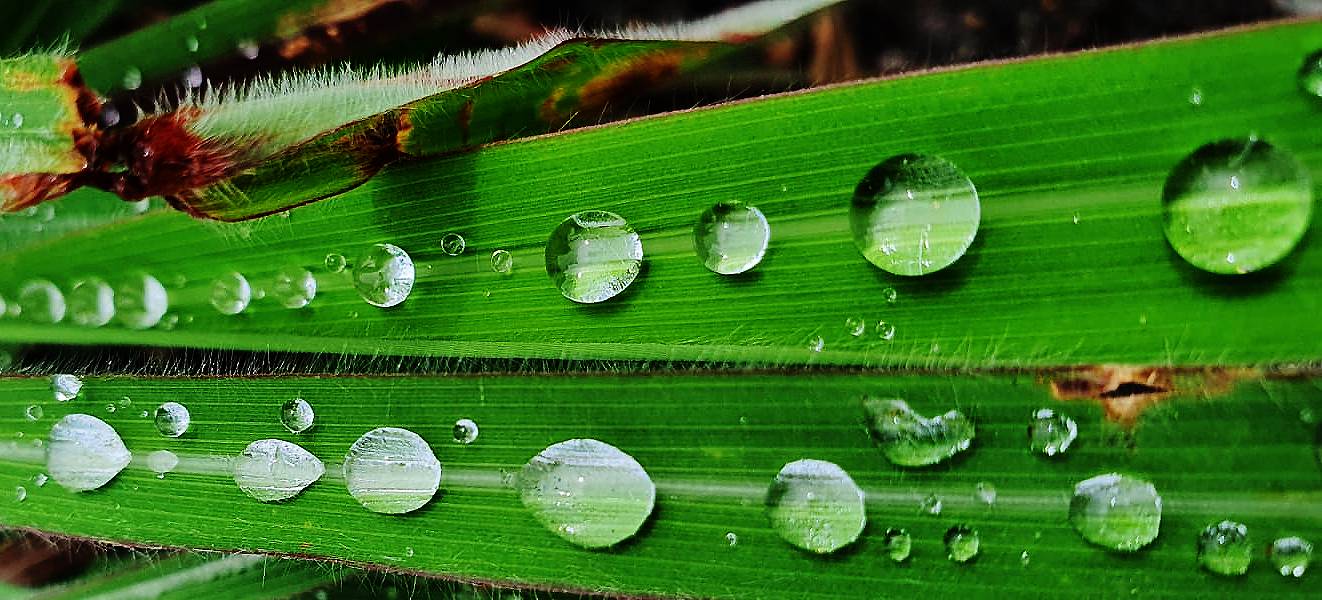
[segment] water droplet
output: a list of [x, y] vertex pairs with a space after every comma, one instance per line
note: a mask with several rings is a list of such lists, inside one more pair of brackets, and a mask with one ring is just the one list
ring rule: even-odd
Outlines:
[[401, 428], [383, 427], [368, 431], [352, 445], [346, 457], [343, 469], [349, 492], [361, 505], [373, 512], [392, 514], [408, 513], [424, 506], [438, 490], [442, 466], [424, 439], [412, 432]]
[[21, 316], [28, 320], [39, 323], [58, 323], [64, 319], [66, 312], [66, 303], [63, 295], [56, 285], [46, 280], [34, 280], [25, 283], [19, 290], [17, 300]]
[[320, 479], [324, 472], [324, 463], [299, 445], [276, 439], [264, 439], [252, 442], [242, 451], [234, 466], [234, 481], [244, 493], [261, 502], [272, 502], [286, 500], [297, 495], [310, 485]]
[[231, 272], [222, 275], [213, 282], [210, 299], [211, 305], [220, 313], [226, 315], [235, 315], [244, 311], [249, 305], [253, 297], [251, 285], [245, 276], [236, 272]]
[[203, 74], [199, 65], [191, 65], [185, 69], [181, 77], [181, 81], [189, 88], [198, 88], [202, 86], [203, 82]]
[[518, 475], [517, 483], [523, 504], [544, 527], [572, 544], [586, 548], [605, 548], [616, 544], [636, 534], [652, 512], [655, 500], [655, 486], [643, 467], [632, 457], [612, 445], [593, 439], [572, 439], [548, 446], [527, 462]]
[[70, 414], [59, 420], [51, 429], [47, 454], [47, 469], [51, 478], [66, 489], [76, 492], [92, 490], [102, 487], [120, 473], [131, 462], [131, 454], [116, 431], [104, 421], [86, 414]]
[[66, 402], [77, 398], [83, 386], [83, 382], [79, 377], [69, 374], [56, 374], [51, 376], [50, 381], [51, 390], [55, 399], [60, 402]]
[[1311, 562], [1313, 547], [1311, 543], [1303, 538], [1291, 536], [1274, 540], [1269, 550], [1269, 556], [1276, 570], [1283, 576], [1299, 578], [1304, 575]]
[[455, 442], [466, 445], [472, 443], [478, 438], [479, 432], [478, 425], [471, 419], [464, 418], [456, 421], [453, 428], [453, 437]]
[[49, 479], [45, 473], [38, 473], [33, 479], [34, 484], [38, 487], [42, 487], [46, 484]]
[[1075, 488], [1069, 511], [1069, 522], [1085, 540], [1109, 549], [1126, 552], [1133, 552], [1151, 543], [1158, 536], [1161, 514], [1161, 499], [1152, 483], [1130, 476], [1111, 473], [1096, 476], [1078, 483]]
[[39, 405], [29, 405], [25, 410], [25, 416], [28, 421], [34, 422], [40, 420], [44, 414], [43, 408]]
[[184, 39], [183, 43], [185, 48], [188, 52], [197, 52], [199, 48], [199, 41], [197, 37], [192, 35], [187, 35]]
[[147, 467], [162, 478], [165, 474], [172, 472], [177, 467], [179, 460], [176, 454], [168, 450], [159, 450], [151, 453], [147, 456]]
[[976, 484], [975, 489], [975, 497], [981, 502], [989, 506], [995, 504], [997, 497], [997, 491], [995, 487], [992, 483], [984, 481]]
[[136, 90], [140, 87], [143, 81], [143, 77], [140, 69], [130, 66], [125, 71], [121, 80], [122, 85], [124, 89], [129, 91]]
[[101, 279], [93, 277], [79, 279], [74, 282], [70, 289], [67, 300], [70, 316], [73, 322], [79, 325], [90, 327], [101, 327], [110, 322], [115, 313], [114, 292], [110, 285]]
[[344, 271], [347, 266], [347, 260], [343, 255], [336, 253], [328, 253], [324, 259], [324, 266], [326, 270], [332, 273], [339, 273]]
[[850, 317], [846, 319], [845, 324], [846, 329], [851, 336], [858, 337], [862, 336], [866, 331], [866, 323], [861, 317]]
[[283, 306], [290, 309], [298, 309], [306, 307], [315, 298], [317, 290], [317, 282], [311, 272], [300, 267], [288, 267], [278, 272], [273, 280], [272, 295]]
[[116, 405], [112, 404], [107, 404], [105, 408], [107, 412], [112, 413], [116, 412], [117, 408]]
[[176, 402], [165, 402], [155, 410], [154, 419], [156, 428], [160, 434], [167, 437], [176, 438], [182, 436], [189, 428], [191, 421], [191, 416], [188, 409], [183, 405]]
[[257, 41], [250, 39], [242, 39], [236, 45], [236, 50], [241, 57], [248, 60], [254, 60], [260, 55], [260, 45]]
[[315, 414], [311, 404], [299, 396], [285, 402], [282, 406], [280, 412], [280, 420], [286, 429], [295, 434], [301, 433], [311, 428], [315, 420]]
[[448, 232], [440, 239], [440, 246], [443, 252], [450, 256], [457, 256], [463, 253], [466, 247], [466, 241], [461, 234], [454, 232]]
[[1058, 414], [1050, 408], [1042, 408], [1033, 412], [1028, 428], [1030, 451], [1048, 456], [1054, 456], [1065, 453], [1077, 436], [1077, 425], [1075, 421], [1066, 415]]
[[392, 307], [400, 304], [406, 300], [412, 291], [416, 277], [415, 266], [410, 256], [403, 249], [391, 244], [375, 244], [359, 257], [353, 269], [353, 279], [355, 287], [359, 294], [367, 303], [379, 307]]
[[1201, 89], [1197, 88], [1193, 88], [1186, 99], [1191, 106], [1198, 107], [1202, 106], [1204, 99]]
[[866, 523], [863, 492], [846, 472], [834, 463], [811, 459], [802, 459], [785, 464], [771, 484], [766, 498], [767, 514], [773, 528], [783, 540], [801, 549], [818, 554], [831, 553], [852, 543], [859, 537]]
[[545, 251], [546, 270], [556, 287], [566, 298], [578, 303], [595, 303], [607, 300], [623, 292], [636, 278], [641, 268], [643, 253], [641, 239], [631, 226], [620, 216], [606, 211], [586, 211], [572, 215], [557, 226], [548, 239]]
[[1305, 60], [1298, 73], [1298, 80], [1301, 90], [1307, 94], [1317, 98], [1322, 98], [1322, 50], [1318, 50], [1309, 55]]
[[935, 516], [940, 515], [943, 510], [943, 500], [936, 493], [929, 493], [921, 502], [919, 507], [920, 513]]
[[763, 258], [770, 238], [770, 229], [764, 214], [757, 208], [738, 201], [726, 201], [717, 203], [703, 212], [694, 230], [694, 246], [698, 257], [709, 270], [724, 275], [743, 273], [757, 266]]
[[912, 154], [904, 154], [887, 159], [869, 171], [856, 188], [851, 206], [850, 219], [855, 245], [868, 261], [887, 272], [899, 275], [914, 276], [935, 272], [947, 267], [964, 255], [976, 236], [980, 221], [980, 202], [972, 182], [953, 164], [937, 156]]
[[738, 536], [733, 532], [727, 532], [725, 535], [727, 545], [732, 547], [738, 545]]
[[1219, 274], [1249, 273], [1266, 268], [1278, 262], [1293, 250], [1308, 229], [1312, 214], [1312, 185], [1307, 174], [1290, 154], [1263, 141], [1248, 138], [1220, 140], [1200, 147], [1173, 168], [1163, 188], [1163, 212], [1166, 237], [1174, 251], [1196, 268]]
[[957, 525], [948, 529], [944, 537], [944, 542], [946, 547], [948, 560], [959, 563], [967, 563], [978, 555], [980, 548], [980, 539], [977, 531], [965, 525]]
[[882, 297], [884, 301], [888, 304], [895, 304], [898, 299], [898, 292], [894, 288], [889, 287], [882, 289]]
[[1209, 571], [1220, 575], [1235, 576], [1246, 574], [1252, 559], [1253, 548], [1248, 538], [1247, 527], [1243, 524], [1227, 520], [1209, 526], [1199, 535], [1197, 555], [1199, 563]]
[[119, 402], [119, 406], [126, 408], [132, 405], [132, 400], [127, 396], [122, 396]]
[[875, 328], [878, 336], [883, 340], [888, 341], [892, 340], [896, 334], [896, 327], [892, 324], [886, 321], [879, 321]]
[[1080, 222], [1080, 217], [1079, 213], [1075, 212], [1072, 216], [1072, 223], [1077, 226]]
[[[17, 129], [22, 127], [24, 120], [24, 116], [20, 113], [14, 113], [10, 120], [12, 127]], [[43, 207], [50, 212], [44, 213], [53, 215], [53, 207], [48, 204], [38, 206], [39, 210]], [[49, 218], [44, 218], [43, 221], [49, 221]]]
[[903, 562], [910, 557], [912, 550], [912, 539], [909, 533], [905, 529], [899, 528], [891, 528], [886, 530], [883, 540], [883, 548], [888, 558], [894, 562], [898, 563]]
[[501, 274], [507, 274], [511, 273], [513, 265], [513, 257], [511, 253], [503, 249], [499, 249], [492, 252], [490, 260], [492, 271]]
[[15, 489], [15, 502], [22, 502], [26, 499], [28, 494], [26, 488], [23, 486], [17, 486]]
[[823, 352], [825, 345], [825, 339], [819, 335], [815, 335], [808, 339], [808, 349], [813, 352]]
[[113, 294], [117, 321], [132, 329], [147, 329], [157, 325], [168, 309], [168, 296], [166, 290], [158, 280], [150, 275], [140, 273], [135, 275], [116, 286]]
[[[99, 120], [102, 126], [106, 128], [113, 127], [121, 121], [122, 117], [121, 113], [114, 103], [110, 102], [106, 102], [102, 105], [101, 114]], [[144, 203], [148, 201], [144, 200], [139, 202]], [[136, 202], [131, 204], [137, 204]]]
[[1022, 567], [1028, 567], [1031, 561], [1030, 553], [1026, 550], [1021, 552], [1020, 559], [1020, 563]]
[[912, 410], [905, 401], [893, 398], [864, 398], [864, 406], [869, 418], [870, 429], [887, 459], [895, 465], [907, 467], [916, 467], [937, 464], [969, 448], [975, 436], [974, 424], [956, 409], [942, 415], [926, 418]]

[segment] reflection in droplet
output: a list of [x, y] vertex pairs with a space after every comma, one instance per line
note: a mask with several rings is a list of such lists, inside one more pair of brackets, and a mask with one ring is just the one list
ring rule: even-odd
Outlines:
[[167, 311], [169, 300], [166, 290], [156, 278], [146, 274], [139, 273], [129, 276], [115, 287], [114, 293], [115, 313], [117, 321], [132, 329], [146, 329], [156, 326]]
[[1125, 552], [1133, 552], [1151, 543], [1158, 535], [1162, 510], [1161, 498], [1151, 483], [1134, 477], [1109, 472], [1080, 482], [1075, 487], [1069, 510], [1069, 522], [1085, 540], [1109, 549]]
[[188, 431], [191, 421], [190, 411], [183, 405], [176, 402], [165, 402], [156, 409], [154, 417], [155, 426], [160, 434], [167, 437], [179, 437]]
[[404, 302], [412, 292], [416, 278], [416, 271], [414, 263], [408, 253], [401, 248], [392, 244], [375, 244], [366, 250], [357, 260], [353, 268], [353, 280], [355, 288], [362, 299], [371, 305], [384, 308], [396, 306]]
[[45, 280], [33, 280], [25, 283], [19, 290], [17, 298], [17, 305], [23, 318], [33, 322], [46, 324], [57, 323], [63, 320], [66, 314], [66, 304], [63, 294], [52, 282]]
[[252, 442], [243, 450], [234, 466], [234, 479], [239, 488], [249, 496], [261, 502], [271, 502], [289, 499], [297, 495], [310, 485], [320, 479], [324, 472], [324, 463], [299, 445], [276, 439], [264, 439]]
[[311, 405], [301, 397], [296, 397], [284, 403], [280, 411], [280, 419], [286, 429], [295, 434], [304, 432], [314, 424], [315, 414]]
[[273, 297], [285, 307], [291, 309], [299, 309], [308, 306], [316, 296], [317, 290], [317, 282], [311, 272], [300, 267], [290, 267], [281, 270], [275, 276], [271, 291]]
[[551, 445], [529, 460], [518, 475], [517, 482], [523, 504], [545, 528], [574, 545], [592, 549], [612, 546], [636, 534], [652, 512], [655, 500], [655, 486], [642, 466], [632, 457], [615, 447], [595, 439], [572, 439]]
[[643, 253], [641, 239], [631, 226], [620, 216], [606, 211], [585, 211], [571, 216], [558, 225], [548, 238], [545, 253], [546, 270], [558, 290], [567, 298], [578, 303], [598, 303], [614, 297], [626, 289], [636, 278], [641, 268]]
[[215, 280], [212, 287], [210, 301], [213, 307], [223, 315], [235, 315], [244, 311], [249, 305], [252, 299], [252, 288], [246, 277], [237, 272], [231, 272], [222, 275]]
[[854, 542], [862, 532], [866, 522], [863, 492], [846, 472], [836, 464], [815, 459], [803, 459], [787, 463], [776, 476], [769, 489], [766, 501], [768, 518], [777, 534], [791, 545], [816, 554], [832, 553]]
[[408, 513], [424, 506], [435, 494], [439, 486], [442, 466], [424, 439], [409, 430], [392, 427], [381, 427], [365, 433], [349, 449], [343, 468], [346, 484], [351, 495], [363, 506], [373, 512], [392, 514]]
[[953, 164], [936, 155], [903, 154], [886, 160], [869, 171], [855, 189], [850, 216], [855, 245], [868, 261], [889, 273], [908, 276], [924, 275], [946, 268], [964, 255], [975, 238], [980, 222], [980, 205], [978, 195], [971, 181]]
[[67, 300], [71, 320], [76, 324], [88, 327], [101, 327], [110, 322], [114, 315], [115, 308], [113, 290], [109, 284], [97, 277], [88, 277], [76, 280], [70, 288]]
[[722, 275], [731, 275], [746, 272], [761, 262], [766, 251], [770, 238], [770, 227], [763, 213], [757, 208], [738, 201], [724, 201], [716, 204], [702, 213], [694, 230], [694, 246], [698, 257], [709, 270]]

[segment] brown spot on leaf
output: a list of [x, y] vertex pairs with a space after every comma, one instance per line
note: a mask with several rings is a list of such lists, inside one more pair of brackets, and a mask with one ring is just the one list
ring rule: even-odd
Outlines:
[[457, 119], [461, 135], [461, 142], [466, 147], [469, 143], [474, 106], [474, 101], [470, 98], [462, 105], [458, 114]]
[[539, 115], [542, 120], [553, 127], [557, 127], [563, 124], [567, 118], [559, 112], [558, 107], [559, 103], [566, 93], [564, 87], [556, 87], [541, 104], [539, 111]]
[[1108, 420], [1127, 426], [1133, 426], [1146, 410], [1177, 395], [1184, 396], [1202, 395], [1207, 396], [1227, 393], [1236, 381], [1256, 372], [1245, 369], [1225, 369], [1179, 370], [1161, 367], [1140, 367], [1117, 365], [1105, 365], [1074, 369], [1054, 374], [1049, 382], [1053, 396], [1059, 400], [1090, 400], [1100, 403]]
[[651, 52], [611, 67], [584, 84], [578, 93], [579, 104], [577, 113], [596, 113], [602, 111], [613, 101], [631, 97], [675, 76], [685, 60], [691, 58], [700, 59], [705, 50], [700, 49]]

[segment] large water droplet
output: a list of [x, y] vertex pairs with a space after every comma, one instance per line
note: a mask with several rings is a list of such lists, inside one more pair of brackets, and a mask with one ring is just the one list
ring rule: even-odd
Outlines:
[[1301, 578], [1310, 566], [1313, 547], [1310, 541], [1295, 536], [1275, 539], [1269, 550], [1269, 556], [1275, 568], [1282, 576]]
[[154, 276], [139, 273], [131, 276], [116, 286], [114, 292], [115, 311], [118, 322], [132, 329], [147, 329], [157, 325], [168, 309], [168, 296], [164, 287]]
[[1096, 476], [1078, 483], [1075, 488], [1069, 511], [1069, 522], [1085, 540], [1109, 549], [1127, 552], [1135, 551], [1151, 543], [1158, 535], [1161, 516], [1161, 499], [1152, 483], [1130, 476], [1111, 473]]
[[79, 394], [83, 386], [83, 382], [79, 377], [69, 374], [56, 374], [51, 376], [50, 381], [50, 385], [54, 398], [60, 402], [66, 402], [76, 398]]
[[241, 313], [249, 306], [253, 295], [250, 283], [241, 273], [231, 272], [218, 277], [213, 283], [210, 300], [213, 307], [223, 315], [235, 315]]
[[545, 528], [571, 543], [584, 548], [604, 548], [617, 544], [638, 532], [653, 510], [655, 499], [655, 486], [642, 466], [632, 457], [612, 445], [593, 439], [573, 439], [551, 445], [529, 460], [519, 473], [517, 483], [523, 504]]
[[1065, 453], [1077, 436], [1077, 425], [1075, 421], [1063, 414], [1058, 414], [1051, 409], [1042, 408], [1033, 412], [1028, 429], [1030, 448], [1033, 452], [1049, 456], [1054, 456]]
[[161, 477], [168, 473], [172, 472], [177, 466], [179, 462], [178, 456], [174, 453], [168, 450], [160, 450], [150, 453], [147, 457], [147, 464], [148, 468]]
[[311, 272], [300, 267], [289, 267], [278, 272], [273, 280], [272, 295], [283, 306], [290, 309], [298, 309], [306, 307], [315, 298], [317, 291], [317, 282]]
[[891, 528], [886, 530], [883, 539], [883, 547], [886, 554], [889, 559], [898, 563], [907, 560], [911, 554], [912, 550], [912, 539], [909, 533], [905, 529], [899, 528]]
[[455, 442], [466, 445], [472, 443], [478, 438], [479, 432], [478, 425], [471, 419], [464, 418], [456, 421], [453, 428], [453, 437]]
[[252, 442], [243, 450], [234, 467], [234, 479], [239, 488], [249, 496], [261, 502], [273, 502], [292, 498], [324, 475], [324, 463], [299, 445], [276, 439], [265, 439]]
[[572, 215], [555, 228], [548, 239], [545, 251], [546, 270], [556, 287], [567, 298], [578, 303], [596, 303], [610, 299], [625, 290], [636, 278], [641, 267], [643, 250], [640, 237], [621, 216], [605, 211], [586, 211]]
[[143, 81], [143, 77], [141, 71], [135, 67], [131, 66], [126, 69], [121, 81], [123, 88], [130, 91], [139, 89]]
[[299, 396], [285, 402], [282, 406], [280, 412], [280, 420], [286, 429], [295, 434], [304, 432], [314, 424], [315, 414], [312, 405]]
[[1247, 527], [1243, 524], [1227, 520], [1209, 526], [1199, 535], [1197, 555], [1199, 563], [1209, 571], [1220, 575], [1235, 576], [1246, 574], [1252, 559], [1253, 549], [1248, 539]]
[[942, 415], [926, 418], [912, 410], [904, 400], [890, 398], [864, 398], [864, 406], [868, 415], [869, 426], [887, 459], [895, 465], [910, 467], [928, 466], [939, 463], [969, 448], [975, 435], [974, 424], [956, 409]]
[[1298, 73], [1298, 80], [1301, 90], [1305, 93], [1316, 98], [1322, 98], [1322, 50], [1318, 50], [1309, 55], [1304, 61]]
[[943, 539], [947, 552], [948, 559], [959, 564], [968, 562], [977, 556], [980, 550], [980, 538], [978, 532], [970, 527], [963, 525], [956, 525], [948, 529]]
[[415, 266], [410, 256], [402, 249], [392, 244], [374, 244], [358, 258], [353, 268], [353, 279], [354, 285], [360, 296], [368, 303], [379, 307], [391, 307], [400, 304], [406, 300], [412, 291], [416, 277]]
[[743, 273], [757, 266], [763, 258], [770, 239], [770, 227], [764, 215], [758, 208], [736, 201], [719, 202], [703, 212], [694, 230], [694, 245], [698, 257], [709, 270], [724, 275]]
[[90, 327], [100, 327], [106, 325], [113, 318], [115, 309], [113, 290], [109, 284], [99, 278], [89, 277], [76, 280], [71, 287], [67, 299], [70, 316], [73, 322], [79, 325]]
[[1166, 237], [1174, 251], [1198, 269], [1220, 274], [1250, 273], [1271, 266], [1289, 254], [1308, 230], [1312, 213], [1312, 186], [1307, 174], [1290, 154], [1265, 142], [1250, 138], [1221, 140], [1200, 147], [1174, 167], [1163, 188], [1163, 212]]
[[131, 462], [131, 454], [116, 431], [104, 421], [86, 414], [70, 414], [59, 420], [50, 431], [47, 455], [47, 468], [51, 478], [68, 490], [75, 492], [93, 490], [101, 487], [118, 475]]
[[767, 514], [773, 528], [781, 538], [800, 549], [819, 554], [831, 553], [855, 541], [862, 532], [866, 522], [863, 492], [846, 472], [834, 463], [811, 459], [803, 459], [787, 463], [775, 477], [766, 497]]
[[176, 402], [165, 402], [156, 409], [154, 416], [154, 423], [159, 433], [164, 436], [172, 438], [179, 437], [186, 433], [191, 423], [191, 416], [188, 409], [183, 405]]
[[440, 239], [440, 246], [443, 252], [450, 256], [457, 256], [463, 253], [466, 247], [466, 241], [461, 234], [454, 232], [448, 232]]
[[980, 222], [980, 205], [978, 195], [971, 181], [954, 165], [942, 158], [930, 155], [904, 154], [887, 159], [869, 171], [856, 188], [851, 207], [850, 220], [855, 244], [866, 259], [879, 268], [897, 275], [914, 276], [935, 272], [948, 266], [964, 255], [975, 238]]
[[34, 280], [25, 283], [18, 292], [17, 301], [21, 316], [27, 320], [39, 323], [58, 323], [64, 319], [66, 312], [66, 305], [64, 297], [60, 290], [52, 282], [45, 280]]
[[393, 514], [407, 513], [422, 507], [432, 498], [438, 489], [442, 467], [426, 441], [415, 433], [401, 428], [383, 427], [368, 431], [352, 445], [346, 457], [343, 469], [349, 493], [363, 506], [374, 512]]

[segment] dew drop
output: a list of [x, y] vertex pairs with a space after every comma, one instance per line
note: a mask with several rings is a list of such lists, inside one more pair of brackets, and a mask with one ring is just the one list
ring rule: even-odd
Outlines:
[[66, 312], [66, 303], [63, 294], [52, 282], [45, 280], [34, 280], [25, 283], [18, 292], [17, 301], [21, 316], [30, 321], [38, 323], [58, 323], [64, 319]]
[[443, 252], [450, 256], [457, 256], [463, 253], [466, 247], [466, 241], [461, 234], [454, 232], [448, 232], [440, 239], [440, 246]]
[[943, 539], [946, 547], [948, 560], [958, 563], [967, 563], [978, 555], [980, 548], [980, 538], [977, 531], [965, 525], [957, 525], [948, 529]]
[[203, 82], [203, 74], [199, 65], [191, 65], [185, 69], [181, 77], [181, 81], [189, 88], [198, 88], [202, 86]]
[[1310, 565], [1313, 548], [1311, 542], [1299, 537], [1292, 536], [1275, 539], [1269, 550], [1269, 556], [1275, 569], [1283, 576], [1299, 578], [1303, 576]]
[[866, 331], [866, 322], [861, 317], [850, 317], [845, 320], [845, 327], [847, 332], [854, 337], [861, 337]]
[[883, 340], [888, 341], [893, 340], [896, 334], [896, 326], [886, 321], [879, 321], [875, 328], [878, 336]]
[[324, 266], [327, 271], [333, 273], [341, 273], [347, 268], [347, 260], [343, 255], [336, 253], [328, 253], [324, 259]]
[[1300, 88], [1304, 93], [1316, 98], [1322, 98], [1322, 50], [1318, 50], [1309, 55], [1305, 60], [1298, 73], [1298, 80]]
[[1194, 107], [1199, 107], [1203, 105], [1204, 99], [1203, 92], [1198, 88], [1193, 88], [1190, 92], [1187, 98], [1189, 104]]
[[1026, 550], [1022, 551], [1019, 558], [1020, 560], [1021, 567], [1027, 567], [1030, 565], [1031, 559], [1030, 553]]
[[866, 397], [864, 403], [870, 428], [885, 457], [896, 466], [917, 467], [937, 464], [969, 448], [975, 436], [974, 424], [957, 410], [951, 410], [942, 415], [926, 418], [912, 410], [905, 401], [894, 398], [876, 398]]
[[143, 81], [143, 77], [140, 69], [130, 66], [125, 71], [122, 77], [121, 83], [124, 89], [130, 91], [137, 90], [141, 85]]
[[96, 417], [84, 414], [70, 414], [59, 420], [50, 430], [47, 454], [47, 467], [50, 477], [63, 487], [74, 492], [93, 490], [101, 487], [117, 476], [130, 462], [131, 454], [116, 431], [109, 425]]
[[154, 414], [154, 424], [160, 434], [167, 437], [176, 438], [185, 434], [189, 428], [191, 421], [189, 410], [183, 405], [176, 402], [166, 402], [157, 407]]
[[548, 530], [576, 546], [592, 549], [612, 546], [636, 534], [652, 512], [655, 500], [655, 486], [643, 467], [632, 457], [612, 445], [593, 439], [570, 439], [547, 447], [527, 462], [517, 477], [517, 485], [524, 505], [538, 522]]
[[492, 252], [490, 262], [492, 271], [501, 274], [507, 274], [511, 273], [513, 265], [513, 257], [511, 253], [503, 249], [499, 249]]
[[[9, 121], [14, 129], [21, 128], [24, 122], [24, 117], [22, 113], [15, 112]], [[39, 214], [53, 216], [53, 207], [48, 204], [38, 206]], [[44, 217], [40, 219], [44, 222], [50, 220], [50, 217]]]
[[1309, 227], [1312, 214], [1312, 185], [1307, 174], [1290, 154], [1263, 141], [1248, 138], [1220, 140], [1200, 147], [1173, 168], [1163, 187], [1163, 212], [1166, 237], [1173, 250], [1196, 268], [1219, 274], [1238, 274], [1254, 272], [1275, 265], [1295, 248]]
[[816, 335], [809, 338], [807, 346], [810, 351], [815, 352], [823, 352], [825, 345], [825, 340], [821, 335]]
[[392, 244], [385, 243], [373, 245], [358, 258], [353, 268], [353, 280], [355, 288], [364, 301], [376, 307], [392, 307], [400, 304], [406, 300], [412, 291], [416, 277], [415, 266], [410, 256], [401, 248]]
[[471, 419], [464, 418], [456, 421], [453, 427], [453, 438], [456, 443], [465, 444], [465, 445], [473, 443], [478, 437], [479, 433], [478, 425]]
[[197, 52], [199, 48], [199, 41], [197, 37], [192, 35], [189, 35], [184, 38], [184, 46], [187, 51], [191, 53], [193, 52]]
[[1085, 540], [1109, 549], [1125, 552], [1133, 552], [1151, 543], [1158, 536], [1161, 514], [1161, 499], [1152, 483], [1130, 476], [1111, 473], [1096, 476], [1078, 483], [1075, 488], [1069, 511], [1069, 522]]
[[401, 428], [383, 427], [368, 431], [353, 444], [347, 454], [343, 468], [346, 484], [351, 495], [363, 506], [373, 512], [392, 514], [408, 513], [424, 506], [438, 490], [442, 466], [424, 439], [412, 432]]
[[71, 320], [76, 324], [89, 327], [100, 327], [109, 323], [115, 314], [114, 292], [110, 285], [101, 279], [94, 277], [89, 277], [76, 280], [71, 287], [67, 299], [68, 307]]
[[288, 267], [278, 272], [273, 280], [272, 291], [273, 296], [283, 307], [291, 309], [300, 309], [309, 305], [315, 297], [317, 292], [317, 282], [311, 272], [300, 267]]
[[224, 315], [236, 315], [247, 309], [253, 297], [251, 285], [245, 276], [237, 272], [232, 272], [221, 275], [213, 282], [210, 299], [211, 305], [220, 313]]
[[1240, 523], [1226, 520], [1209, 526], [1199, 535], [1197, 554], [1198, 561], [1203, 568], [1218, 575], [1235, 576], [1246, 574], [1252, 559], [1253, 547], [1249, 540], [1247, 527]]
[[15, 502], [22, 502], [26, 499], [28, 494], [27, 489], [23, 486], [16, 486], [15, 491]]
[[29, 405], [25, 410], [24, 414], [28, 421], [33, 422], [40, 420], [44, 415], [44, 409], [39, 405]]
[[79, 377], [69, 374], [56, 374], [51, 376], [50, 381], [50, 385], [54, 398], [60, 402], [66, 402], [77, 398], [83, 386], [83, 382]]
[[260, 46], [257, 41], [250, 39], [242, 39], [236, 45], [236, 50], [239, 55], [245, 59], [250, 60], [256, 59], [260, 53]]
[[132, 329], [147, 329], [157, 325], [168, 309], [168, 295], [161, 283], [154, 276], [138, 273], [117, 285], [114, 291], [115, 314], [118, 322]]
[[147, 465], [149, 469], [155, 473], [161, 478], [166, 474], [171, 472], [177, 467], [179, 460], [176, 454], [168, 450], [160, 450], [150, 453], [147, 457]]
[[38, 487], [44, 487], [47, 482], [50, 478], [44, 473], [38, 473], [33, 479], [34, 484]]
[[280, 419], [285, 428], [292, 433], [302, 433], [313, 426], [315, 419], [315, 415], [312, 405], [299, 396], [285, 402], [282, 406], [280, 412]]
[[923, 275], [944, 269], [964, 255], [975, 238], [980, 222], [980, 205], [977, 192], [968, 177], [951, 163], [937, 156], [913, 154], [904, 154], [885, 160], [869, 171], [856, 188], [851, 206], [850, 219], [855, 245], [869, 262], [890, 273], [907, 276]]
[[297, 495], [310, 485], [320, 479], [325, 470], [322, 461], [300, 446], [286, 441], [275, 439], [265, 439], [252, 442], [242, 451], [234, 466], [234, 481], [244, 493], [261, 502], [272, 502], [286, 500]]
[[757, 266], [763, 258], [770, 239], [770, 227], [763, 213], [757, 208], [738, 201], [724, 201], [714, 205], [703, 212], [694, 230], [694, 246], [698, 257], [707, 269], [718, 274], [729, 275], [743, 273]]
[[546, 270], [556, 287], [564, 297], [578, 303], [595, 303], [607, 300], [623, 292], [636, 278], [641, 268], [643, 253], [641, 239], [631, 226], [620, 216], [606, 211], [585, 211], [571, 216], [558, 225], [548, 238], [545, 253]]
[[795, 547], [817, 554], [832, 553], [854, 542], [862, 532], [866, 523], [863, 492], [846, 472], [834, 463], [811, 459], [801, 459], [784, 465], [772, 482], [766, 498], [767, 514], [773, 528], [780, 537]]
[[886, 530], [883, 539], [883, 548], [888, 558], [894, 562], [898, 563], [903, 562], [910, 557], [912, 550], [912, 539], [909, 533], [905, 529], [899, 528], [891, 528]]
[[735, 547], [738, 543], [738, 536], [733, 532], [728, 532], [724, 535], [728, 546]]
[[107, 412], [112, 413], [116, 412], [117, 409], [116, 405], [112, 403], [113, 404], [107, 404], [105, 408]]
[[944, 505], [942, 499], [936, 493], [929, 493], [921, 502], [919, 507], [920, 513], [934, 516], [938, 516], [942, 513]]
[[882, 299], [888, 304], [896, 304], [898, 297], [898, 292], [894, 288], [888, 287], [882, 290]]
[[1048, 456], [1054, 456], [1065, 453], [1077, 436], [1077, 425], [1075, 421], [1066, 415], [1058, 414], [1050, 408], [1042, 408], [1033, 412], [1028, 428], [1029, 447], [1032, 452]]
[[976, 484], [975, 489], [975, 496], [977, 500], [989, 506], [994, 505], [997, 498], [997, 491], [994, 485], [989, 482], [984, 481]]

